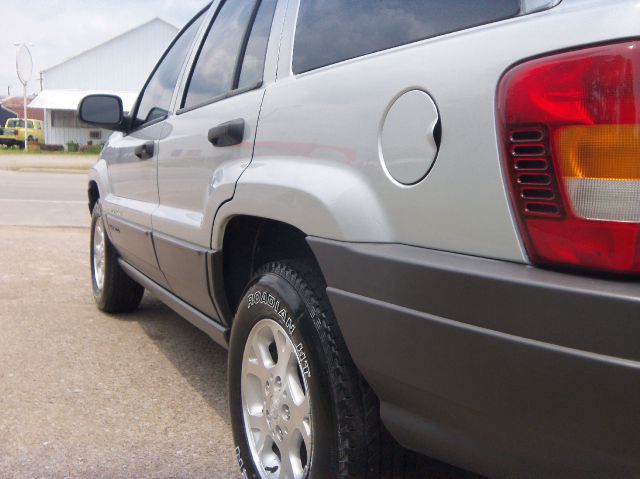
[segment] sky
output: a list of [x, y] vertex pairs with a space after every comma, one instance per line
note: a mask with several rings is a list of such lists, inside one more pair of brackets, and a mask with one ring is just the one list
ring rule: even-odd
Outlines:
[[14, 43], [28, 42], [34, 45], [30, 47], [34, 62], [34, 77], [29, 85], [29, 93], [40, 92], [40, 84], [37, 80], [39, 72], [48, 68], [154, 18], [159, 17], [180, 28], [202, 8], [207, 4], [208, 0], [19, 0], [2, 3], [2, 35], [0, 39], [0, 96], [7, 96], [7, 87], [11, 86], [11, 96], [22, 95], [22, 86], [17, 77], [15, 68], [16, 50]]

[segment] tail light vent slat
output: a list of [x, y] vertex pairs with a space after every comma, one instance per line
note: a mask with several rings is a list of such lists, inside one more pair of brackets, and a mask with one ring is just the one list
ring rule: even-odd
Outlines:
[[544, 139], [544, 134], [543, 130], [529, 129], [525, 129], [523, 130], [516, 130], [511, 132], [510, 141], [513, 143], [520, 143], [539, 142]]
[[546, 155], [546, 150], [545, 145], [541, 143], [535, 144], [516, 144], [512, 149], [512, 155], [515, 157], [540, 157]]
[[520, 174], [518, 177], [518, 183], [522, 185], [551, 185], [551, 177], [547, 174]]
[[521, 160], [516, 160], [515, 165], [516, 170], [521, 171], [542, 171], [547, 170], [548, 164], [546, 159], [519, 159]]
[[526, 200], [546, 200], [550, 201], [555, 199], [554, 191], [550, 188], [523, 188], [522, 190], [521, 197]]
[[558, 217], [560, 215], [560, 211], [558, 206], [552, 203], [530, 202], [526, 204], [526, 212], [530, 214], [535, 215]]

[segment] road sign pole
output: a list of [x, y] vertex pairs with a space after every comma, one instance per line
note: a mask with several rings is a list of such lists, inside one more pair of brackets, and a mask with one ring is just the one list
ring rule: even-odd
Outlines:
[[24, 145], [25, 151], [28, 151], [28, 133], [27, 110], [27, 85], [25, 82], [23, 90], [23, 99], [24, 105], [23, 103], [24, 121]]
[[18, 77], [23, 85], [23, 116], [24, 138], [24, 147], [26, 152], [28, 149], [28, 127], [27, 116], [28, 112], [27, 107], [27, 88], [33, 72], [33, 60], [29, 49], [26, 43], [19, 44], [15, 44], [18, 48], [16, 55], [16, 68]]

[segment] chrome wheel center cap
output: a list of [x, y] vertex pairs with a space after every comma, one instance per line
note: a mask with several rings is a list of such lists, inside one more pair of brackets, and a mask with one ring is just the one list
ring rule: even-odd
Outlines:
[[[265, 407], [265, 416], [271, 432], [273, 436], [281, 440], [281, 429], [279, 428], [280, 424], [282, 406], [284, 402], [285, 396], [283, 391], [271, 389], [266, 395], [264, 407]], [[272, 380], [271, 383], [276, 384], [276, 380]]]

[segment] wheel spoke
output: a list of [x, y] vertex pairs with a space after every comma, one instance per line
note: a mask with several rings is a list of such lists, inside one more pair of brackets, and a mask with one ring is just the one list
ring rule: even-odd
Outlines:
[[297, 378], [292, 378], [290, 375], [287, 384], [287, 395], [291, 400], [286, 402], [291, 410], [291, 422], [297, 425], [302, 422], [303, 419], [311, 414], [311, 408], [309, 402], [309, 398], [304, 391], [298, 382]]
[[[278, 347], [278, 360], [275, 367], [275, 374], [284, 379], [287, 375], [288, 371], [292, 366], [297, 367], [297, 360], [292, 342], [285, 337], [284, 338], [281, 333], [276, 336], [276, 344]], [[280, 340], [281, 344], [277, 344]]]
[[261, 359], [256, 358], [254, 359], [248, 359], [243, 366], [243, 374], [256, 376], [264, 385], [269, 378], [269, 371], [262, 362]]
[[265, 444], [271, 440], [269, 428], [265, 417], [263, 413], [253, 415], [247, 413], [247, 420], [249, 431], [252, 436], [257, 454], [261, 457], [264, 451]]
[[311, 430], [311, 415], [309, 398], [305, 395], [300, 403], [296, 403], [295, 401], [291, 401], [290, 410], [291, 417], [289, 421], [290, 425], [289, 429], [291, 433], [298, 431], [301, 436], [307, 451], [310, 451], [312, 441]]
[[291, 456], [290, 451], [287, 447], [287, 451], [281, 451], [282, 456], [280, 464], [279, 478], [283, 479], [296, 478], [300, 475], [295, 474], [293, 465], [291, 461]]

